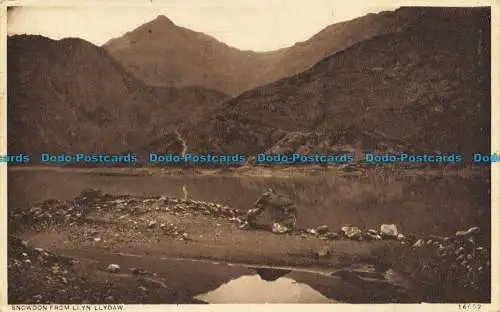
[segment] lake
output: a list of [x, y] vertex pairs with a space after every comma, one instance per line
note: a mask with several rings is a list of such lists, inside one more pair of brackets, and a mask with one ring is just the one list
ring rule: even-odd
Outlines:
[[176, 175], [142, 175], [110, 174], [70, 170], [25, 170], [10, 168], [8, 174], [8, 207], [25, 206], [47, 199], [68, 200], [77, 195], [85, 188], [97, 188], [106, 193], [142, 196], [153, 196], [166, 195], [182, 197], [187, 196], [192, 199], [215, 202], [244, 210], [250, 208], [266, 188], [271, 187], [290, 196], [297, 205], [299, 213], [298, 227], [311, 227], [325, 224], [335, 230], [344, 225], [352, 224], [366, 229], [377, 228], [383, 223], [395, 223], [402, 233], [446, 235], [454, 234], [457, 229], [478, 225], [489, 231], [490, 221], [490, 184], [488, 179], [483, 176], [391, 176], [382, 178], [375, 175], [342, 177], [330, 172], [313, 176], [279, 177], [180, 174]]

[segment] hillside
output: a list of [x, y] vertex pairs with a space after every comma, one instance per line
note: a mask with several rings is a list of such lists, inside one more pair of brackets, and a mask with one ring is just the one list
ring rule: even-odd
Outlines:
[[[415, 150], [434, 152], [454, 152], [471, 153], [477, 151], [489, 151], [490, 139], [490, 9], [423, 8], [412, 10], [416, 17], [415, 22], [402, 32], [372, 38], [326, 58], [300, 74], [251, 90], [227, 102], [208, 117], [192, 125], [188, 125], [181, 131], [186, 138], [192, 152], [236, 152], [253, 154], [267, 150], [290, 133], [299, 132], [321, 131], [335, 145], [342, 139], [345, 143], [365, 149], [373, 149], [388, 142], [387, 138], [395, 138]], [[361, 133], [379, 135], [378, 141], [366, 140]]]
[[331, 54], [342, 50], [356, 43], [379, 35], [401, 31], [416, 18], [411, 9], [372, 14], [349, 21], [331, 25], [309, 39], [290, 47], [266, 53], [260, 52], [242, 51], [229, 46], [207, 35], [177, 26], [165, 16], [161, 16], [118, 38], [111, 40], [102, 46], [131, 73], [151, 85], [160, 86], [176, 86], [197, 85], [213, 89], [217, 89], [234, 96], [246, 90], [304, 71], [318, 61]]
[[56, 41], [44, 37], [23, 35], [8, 37], [8, 149], [10, 153], [69, 152], [116, 152], [133, 149], [154, 139], [158, 132], [171, 130], [182, 120], [192, 115], [195, 110], [199, 112], [228, 98], [225, 94], [217, 91], [194, 87], [180, 89], [147, 87], [143, 82], [131, 76], [103, 49], [80, 39], [73, 38]]
[[376, 14], [372, 13], [355, 19], [330, 25], [304, 42], [299, 42], [287, 49], [283, 49], [281, 54], [277, 61], [271, 65], [260, 77], [256, 85], [275, 81], [281, 78], [297, 74], [306, 70], [317, 62], [328, 56], [345, 49], [359, 42], [381, 35], [400, 32], [416, 21], [418, 17], [414, 8], [401, 8], [394, 11], [386, 11]]

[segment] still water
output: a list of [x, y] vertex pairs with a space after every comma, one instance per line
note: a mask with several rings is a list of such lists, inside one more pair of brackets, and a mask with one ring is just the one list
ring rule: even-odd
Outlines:
[[479, 225], [489, 231], [490, 217], [490, 205], [489, 184], [484, 178], [436, 177], [426, 177], [414, 176], [386, 179], [380, 179], [376, 177], [341, 177], [330, 174], [315, 176], [290, 178], [181, 175], [175, 176], [136, 176], [93, 174], [69, 171], [28, 170], [30, 171], [8, 170], [8, 206], [25, 206], [48, 198], [67, 200], [77, 195], [85, 188], [97, 188], [106, 193], [151, 196], [169, 195], [207, 201], [211, 201], [241, 209], [249, 209], [267, 187], [271, 187], [290, 196], [298, 206], [299, 213], [298, 226], [307, 227], [325, 224], [333, 228], [339, 228], [343, 225], [351, 224], [366, 228], [376, 228], [382, 223], [395, 223], [403, 233], [450, 235], [460, 228]]
[[283, 277], [273, 281], [265, 281], [258, 275], [245, 275], [220, 286], [216, 290], [196, 296], [195, 299], [201, 300], [210, 303], [227, 303], [229, 297], [233, 302], [242, 303], [254, 303], [258, 304], [265, 303], [335, 303], [339, 302], [326, 297], [310, 286], [306, 284], [298, 282], [290, 278]]
[[103, 270], [110, 262], [119, 264], [122, 270], [121, 278], [137, 279], [137, 277], [127, 273], [131, 267], [144, 269], [154, 275], [143, 276], [157, 283], [165, 284], [184, 298], [194, 298], [199, 303], [341, 303], [386, 303], [397, 302], [401, 303], [418, 302], [418, 298], [414, 296], [408, 284], [400, 281], [404, 280], [401, 276], [378, 271], [369, 264], [355, 269], [327, 270], [316, 271], [311, 269], [300, 268], [260, 267], [234, 263], [223, 263], [206, 260], [157, 257], [153, 255], [146, 255], [115, 253], [93, 248], [84, 250], [78, 249], [62, 249], [58, 251], [62, 254], [77, 258], [82, 264], [91, 259], [92, 265]]

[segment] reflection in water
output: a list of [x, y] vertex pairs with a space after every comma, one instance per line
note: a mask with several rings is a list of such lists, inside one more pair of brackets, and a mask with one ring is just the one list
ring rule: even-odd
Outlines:
[[[301, 228], [309, 228], [324, 224], [333, 229], [337, 229], [346, 224], [353, 224], [364, 229], [377, 228], [384, 223], [396, 223], [403, 232], [447, 236], [467, 224], [474, 224], [484, 228], [484, 233], [488, 233], [491, 225], [489, 182], [483, 177], [466, 178], [454, 177], [447, 177], [440, 179], [426, 176], [382, 177], [373, 174], [367, 177], [340, 177], [330, 173], [321, 176], [309, 177], [275, 178], [212, 176], [164, 176], [158, 175], [138, 177], [95, 174], [85, 174], [69, 171], [61, 172], [39, 171], [8, 171], [8, 197], [9, 207], [24, 207], [45, 199], [68, 200], [77, 195], [85, 188], [96, 188], [105, 193], [145, 196], [157, 196], [166, 195], [218, 203], [241, 209], [249, 209], [265, 189], [271, 188], [278, 192], [290, 196], [297, 206], [299, 217], [296, 225]], [[426, 221], [417, 222], [424, 216]]]
[[196, 296], [195, 299], [217, 304], [218, 303], [336, 303], [339, 302], [326, 297], [311, 287], [305, 284], [297, 282], [291, 278], [283, 277], [271, 282], [265, 281], [258, 275], [245, 275], [220, 286], [216, 290]]
[[272, 269], [270, 268], [256, 268], [255, 270], [261, 278], [262, 280], [267, 281], [274, 281], [281, 277], [282, 277], [291, 272], [291, 270]]
[[183, 185], [182, 188], [183, 195], [183, 199], [186, 200], [188, 199], [189, 195], [186, 185]]

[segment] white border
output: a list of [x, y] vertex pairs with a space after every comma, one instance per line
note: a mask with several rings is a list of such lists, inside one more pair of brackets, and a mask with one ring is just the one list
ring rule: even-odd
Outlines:
[[[251, 311], [256, 310], [274, 312], [278, 310], [289, 311], [296, 309], [313, 309], [319, 311], [369, 311], [392, 311], [399, 310], [420, 312], [424, 309], [438, 309], [442, 311], [460, 311], [458, 304], [336, 304], [271, 304], [226, 304], [222, 305], [210, 304], [208, 305], [126, 305], [123, 311], [225, 311], [229, 312], [246, 310]], [[492, 74], [492, 153], [500, 151], [500, 139], [495, 136], [500, 126], [498, 109], [500, 78], [499, 61], [500, 31], [500, 24], [498, 19], [500, 12], [499, 0], [490, 0], [472, 1], [466, 0], [450, 2], [445, 0], [423, 1], [364, 0], [367, 6], [470, 6], [491, 6], [492, 20]], [[115, 6], [159, 6], [168, 5], [169, 1], [154, 0], [150, 2], [146, 0], [98, 1], [79, 1], [75, 0], [43, 1], [26, 0], [8, 1], [3, 0], [0, 4], [0, 52], [0, 70], [1, 84], [0, 95], [2, 106], [0, 113], [0, 154], [6, 154], [6, 74], [6, 36], [7, 32], [6, 11], [7, 6]], [[498, 164], [492, 164], [492, 196], [491, 200], [492, 224], [492, 304], [481, 304], [481, 309], [476, 311], [500, 312], [500, 272], [499, 263], [500, 251], [498, 250], [500, 238], [500, 213], [498, 209], [499, 196], [498, 183], [499, 179]], [[6, 163], [0, 163], [0, 227], [5, 233], [1, 235], [0, 250], [0, 304], [0, 311], [6, 311], [11, 309], [7, 305], [7, 188]], [[212, 5], [224, 5], [234, 7], [248, 0], [205, 0]], [[307, 6], [307, 1], [299, 0], [287, 0], [286, 3], [302, 3]], [[253, 0], [252, 2], [260, 1], [267, 3], [274, 0]], [[90, 305], [98, 309], [98, 305]]]

